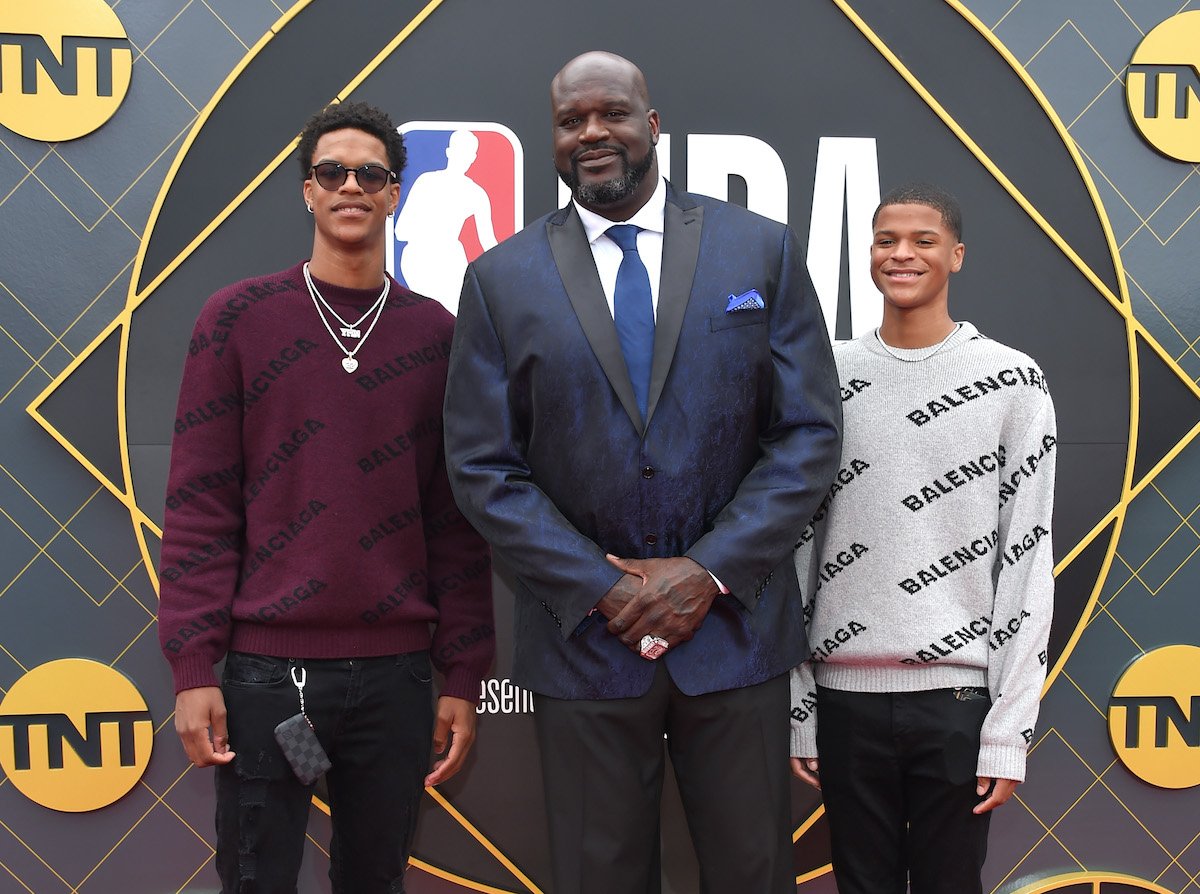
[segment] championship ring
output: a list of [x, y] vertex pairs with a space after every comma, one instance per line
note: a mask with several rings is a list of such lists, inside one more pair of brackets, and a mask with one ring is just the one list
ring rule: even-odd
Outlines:
[[650, 660], [655, 660], [667, 651], [669, 644], [664, 638], [649, 634], [642, 637], [639, 644], [640, 655], [644, 658]]

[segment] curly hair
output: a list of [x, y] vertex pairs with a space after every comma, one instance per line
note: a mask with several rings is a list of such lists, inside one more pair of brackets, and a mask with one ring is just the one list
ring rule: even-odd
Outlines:
[[961, 242], [962, 234], [962, 213], [958, 200], [949, 192], [937, 186], [923, 182], [911, 182], [892, 189], [884, 195], [872, 218], [872, 227], [876, 223], [880, 210], [889, 205], [916, 204], [927, 206], [939, 212], [943, 225], [952, 232], [956, 241]]
[[406, 152], [403, 139], [389, 115], [385, 112], [364, 102], [332, 103], [309, 119], [301, 133], [298, 150], [298, 160], [303, 179], [308, 179], [318, 139], [326, 133], [347, 128], [359, 130], [378, 138], [385, 146], [389, 166], [399, 180], [406, 163]]

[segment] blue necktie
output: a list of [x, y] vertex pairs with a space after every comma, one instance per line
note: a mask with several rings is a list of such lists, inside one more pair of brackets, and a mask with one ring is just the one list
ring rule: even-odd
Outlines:
[[633, 225], [615, 225], [605, 232], [622, 250], [623, 256], [617, 275], [614, 292], [614, 318], [618, 336], [643, 422], [647, 419], [649, 386], [654, 340], [654, 316], [649, 276], [636, 248], [636, 239], [640, 228]]

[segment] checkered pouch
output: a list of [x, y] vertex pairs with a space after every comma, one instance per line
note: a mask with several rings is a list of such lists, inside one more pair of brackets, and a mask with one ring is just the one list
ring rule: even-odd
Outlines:
[[311, 724], [304, 711], [303, 689], [306, 681], [307, 669], [301, 669], [299, 678], [294, 666], [291, 671], [292, 679], [298, 690], [301, 712], [283, 721], [275, 727], [274, 736], [289, 764], [300, 782], [306, 785], [312, 784], [333, 765], [320, 743]]

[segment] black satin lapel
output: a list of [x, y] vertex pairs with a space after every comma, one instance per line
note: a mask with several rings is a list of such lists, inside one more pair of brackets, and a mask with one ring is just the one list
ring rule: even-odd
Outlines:
[[[547, 223], [547, 236], [554, 260], [570, 301], [592, 350], [636, 429], [641, 433], [644, 428], [611, 313], [596, 270], [595, 262], [582, 225], [573, 207], [562, 225]], [[657, 335], [655, 351], [657, 357]]]
[[652, 418], [672, 363], [691, 291], [699, 253], [702, 228], [703, 208], [699, 206], [684, 210], [667, 201], [665, 212], [663, 253], [648, 404], [648, 417]]

